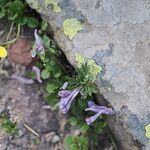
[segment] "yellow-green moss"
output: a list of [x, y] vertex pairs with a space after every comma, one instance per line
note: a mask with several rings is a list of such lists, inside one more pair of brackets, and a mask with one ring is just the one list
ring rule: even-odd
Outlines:
[[45, 4], [46, 6], [51, 5], [52, 5], [54, 13], [55, 12], [60, 12], [61, 10], [62, 9], [58, 6], [58, 2], [55, 0], [45, 0]]
[[73, 39], [73, 38], [78, 32], [82, 30], [82, 28], [81, 24], [78, 19], [74, 18], [69, 18], [71, 19], [66, 19], [63, 24], [64, 34], [68, 36], [70, 40]]

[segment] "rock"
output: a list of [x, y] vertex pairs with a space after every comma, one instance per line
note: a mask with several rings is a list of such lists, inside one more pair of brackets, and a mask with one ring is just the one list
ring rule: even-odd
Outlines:
[[0, 149], [2, 150], [6, 150], [7, 148], [7, 146], [3, 144], [0, 143]]
[[4, 112], [6, 108], [6, 100], [4, 98], [0, 100], [0, 114]]
[[41, 93], [42, 92], [36, 92], [41, 90], [40, 89], [38, 86], [34, 85], [28, 85], [20, 84], [18, 81], [14, 80], [10, 80], [6, 83], [6, 87], [5, 89], [7, 92], [6, 96], [9, 100], [7, 105], [10, 109], [12, 105], [13, 107], [13, 108], [9, 110], [10, 118], [13, 121], [18, 123], [19, 124], [26, 124], [31, 128], [40, 134], [44, 134], [51, 131], [56, 131], [59, 127], [56, 117], [55, 118], [56, 113], [54, 113], [50, 110], [44, 109], [42, 109], [42, 106], [46, 104], [42, 98]]
[[20, 129], [17, 133], [17, 137], [19, 138], [23, 136], [24, 135], [24, 131], [23, 131]]
[[60, 138], [58, 135], [55, 135], [52, 140], [53, 145], [54, 144], [58, 142], [59, 142]]
[[29, 142], [27, 138], [26, 137], [22, 137], [22, 138], [15, 139], [12, 143], [15, 143], [13, 144], [24, 148], [28, 148], [28, 142]]
[[[59, 46], [64, 52], [71, 63], [74, 64], [74, 57], [77, 52], [88, 58], [93, 58], [103, 69], [102, 73], [98, 76], [97, 85], [98, 83], [99, 90], [105, 99], [105, 103], [109, 102], [116, 112], [115, 117], [108, 118], [110, 127], [119, 142], [120, 148], [118, 149], [129, 150], [149, 149], [148, 140], [145, 136], [145, 132], [144, 128], [150, 121], [150, 112], [149, 114], [150, 102], [149, 98], [150, 96], [150, 50], [150, 29], [149, 31], [150, 23], [150, 4], [148, 0], [125, 0], [127, 1], [119, 0], [111, 0], [107, 1], [101, 0], [58, 0], [58, 4], [61, 8], [61, 12], [57, 13], [53, 12], [50, 7], [46, 7], [43, 0], [26, 0], [32, 8], [36, 9], [44, 18], [48, 18], [47, 21], [53, 31], [55, 40], [56, 40]], [[63, 22], [69, 18], [77, 18], [81, 23], [83, 29], [75, 35], [73, 39], [71, 40], [63, 33]]]
[[82, 134], [81, 133], [80, 129], [76, 129], [74, 132], [74, 135], [78, 136], [78, 135]]
[[108, 146], [110, 147], [107, 147], [103, 150], [113, 150], [113, 146]]
[[31, 39], [27, 38], [22, 38], [20, 37], [13, 45], [12, 43], [9, 49], [9, 56], [10, 60], [11, 60], [17, 63], [27, 66], [29, 65], [33, 62], [33, 58], [31, 56], [31, 52], [30, 52], [32, 48], [32, 43]]
[[51, 142], [51, 141], [53, 138], [55, 134], [55, 132], [49, 132], [51, 133], [47, 133], [45, 136], [45, 138], [47, 142]]

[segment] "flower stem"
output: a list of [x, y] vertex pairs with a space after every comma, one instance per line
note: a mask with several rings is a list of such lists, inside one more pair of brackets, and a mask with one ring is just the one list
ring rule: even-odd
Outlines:
[[14, 26], [14, 22], [12, 22], [11, 25], [9, 32], [6, 38], [7, 42], [9, 39], [10, 35], [12, 32]]
[[5, 45], [13, 43], [17, 40], [20, 34], [20, 24], [18, 24], [18, 27], [17, 34], [16, 38], [12, 40], [1, 44], [2, 46]]

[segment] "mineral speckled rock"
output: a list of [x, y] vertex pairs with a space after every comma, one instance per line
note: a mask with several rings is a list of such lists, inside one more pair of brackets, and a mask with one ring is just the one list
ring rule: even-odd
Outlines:
[[30, 65], [33, 61], [33, 58], [31, 56], [31, 52], [30, 52], [32, 48], [32, 43], [31, 39], [27, 38], [22, 38], [20, 37], [13, 45], [12, 43], [9, 49], [9, 56], [11, 60], [15, 62], [26, 66]]
[[41, 101], [41, 95], [40, 90], [38, 87], [34, 86], [30, 86], [22, 84], [21, 84], [16, 80], [11, 80], [7, 82], [7, 85], [5, 90], [7, 91], [7, 96], [9, 100], [8, 105], [7, 103], [8, 108], [13, 105], [13, 108], [9, 110], [10, 116], [13, 121], [19, 123], [24, 123], [28, 125], [28, 126], [32, 128], [36, 131], [41, 134], [46, 133], [50, 131], [55, 131], [57, 130], [59, 126], [56, 118], [54, 114], [51, 110], [48, 110], [42, 109], [43, 104], [44, 106], [44, 101]]
[[[150, 149], [150, 145], [148, 140], [145, 136], [145, 132], [144, 128], [150, 121], [150, 115], [149, 111], [150, 107], [150, 99], [149, 101], [150, 93], [150, 44], [150, 4], [149, 0], [96, 0], [58, 0], [58, 4], [61, 8], [61, 12], [57, 13], [53, 12], [50, 7], [46, 7], [43, 0], [26, 0], [32, 8], [36, 9], [51, 26], [50, 30], [53, 30], [55, 39], [60, 47], [64, 52], [71, 63], [74, 64], [74, 57], [77, 52], [88, 58], [94, 58], [98, 64], [102, 66], [103, 70], [97, 80], [99, 91], [110, 104], [116, 112], [116, 117], [109, 119], [110, 125], [120, 144], [124, 150], [141, 150]], [[76, 34], [76, 36], [71, 40], [63, 33], [63, 22], [69, 18], [77, 18], [82, 24], [83, 30]]]

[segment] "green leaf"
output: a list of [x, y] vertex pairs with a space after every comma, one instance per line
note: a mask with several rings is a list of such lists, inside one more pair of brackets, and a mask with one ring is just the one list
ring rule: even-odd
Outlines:
[[8, 20], [15, 20], [18, 16], [17, 12], [16, 14], [11, 15], [13, 16], [8, 16]]
[[6, 5], [9, 1], [10, 0], [0, 0], [0, 7], [5, 7]]
[[96, 133], [99, 134], [103, 132], [104, 128], [107, 124], [104, 122], [95, 122], [94, 126], [95, 130]]
[[21, 25], [25, 25], [27, 22], [27, 17], [21, 17], [20, 20], [16, 21]]
[[77, 126], [78, 122], [78, 120], [74, 117], [72, 117], [69, 119], [69, 123], [73, 126]]
[[82, 99], [78, 101], [79, 104], [82, 109], [85, 109], [87, 106], [87, 101], [83, 99]]
[[41, 75], [42, 79], [48, 79], [50, 77], [50, 73], [49, 70], [45, 69], [41, 72]]
[[73, 143], [73, 139], [72, 136], [69, 136], [65, 137], [64, 143], [66, 147], [67, 146], [68, 147], [69, 146]]
[[43, 40], [44, 46], [47, 48], [51, 47], [50, 46], [50, 40], [48, 36], [44, 35]]
[[55, 78], [59, 78], [61, 76], [61, 72], [59, 72], [55, 74]]
[[55, 104], [59, 101], [58, 100], [57, 94], [53, 93], [55, 94], [51, 94], [47, 97], [47, 101], [50, 106], [52, 106], [57, 105]]
[[38, 20], [34, 18], [30, 17], [27, 18], [27, 23], [29, 27], [34, 28], [36, 28], [38, 25]]
[[85, 133], [88, 131], [89, 127], [87, 124], [83, 124], [82, 128], [81, 126], [81, 130], [84, 134]]
[[71, 144], [71, 150], [79, 150], [78, 145], [76, 144]]
[[48, 25], [47, 22], [43, 21], [42, 20], [41, 27], [41, 28], [44, 32], [45, 31]]
[[5, 8], [3, 6], [0, 10], [0, 19], [2, 19], [5, 15]]
[[54, 89], [55, 90], [59, 87], [53, 83], [48, 83], [46, 87], [47, 92], [50, 93], [54, 93]]
[[51, 53], [56, 54], [56, 50], [53, 48], [49, 47], [48, 49]]

